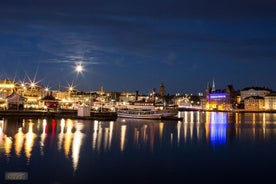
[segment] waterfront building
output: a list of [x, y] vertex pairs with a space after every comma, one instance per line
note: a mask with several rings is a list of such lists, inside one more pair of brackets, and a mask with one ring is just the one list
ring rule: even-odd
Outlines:
[[243, 100], [248, 97], [255, 96], [264, 97], [269, 94], [270, 94], [272, 90], [267, 88], [261, 87], [247, 87], [245, 88], [240, 91], [241, 99], [242, 100]]
[[205, 106], [207, 110], [231, 110], [234, 108], [236, 108], [236, 93], [233, 86], [231, 85], [229, 85], [225, 88], [227, 89], [216, 89], [215, 86], [215, 82], [213, 81], [212, 87], [211, 87], [208, 82], [207, 87], [205, 91], [206, 95], [206, 97]]
[[266, 110], [276, 110], [276, 92], [273, 92], [269, 94], [264, 97], [265, 109]]
[[49, 93], [51, 94], [48, 94], [44, 97], [41, 99], [41, 103], [42, 102], [44, 107], [47, 107], [47, 109], [52, 109], [56, 110], [58, 107], [59, 100], [56, 99], [52, 94], [52, 92]]
[[7, 79], [4, 79], [0, 81], [0, 98], [5, 98], [13, 93], [13, 91], [15, 88], [15, 82], [11, 80]]
[[250, 97], [246, 97], [244, 100], [244, 109], [247, 110], [251, 110], [255, 111], [264, 110], [264, 106], [265, 102], [264, 101], [264, 97], [256, 96], [248, 96]]
[[138, 98], [136, 93], [138, 92], [121, 92], [119, 96], [119, 102], [124, 102], [135, 101], [136, 99], [137, 98]]
[[12, 94], [15, 88], [15, 84], [14, 81], [7, 79], [2, 79], [4, 80], [0, 80], [0, 107], [2, 108], [6, 108], [6, 97]]
[[[191, 94], [182, 94], [184, 95], [179, 94], [175, 95], [172, 100], [174, 105], [176, 105], [178, 106], [179, 110], [192, 109], [205, 109], [206, 101], [205, 97], [203, 97], [202, 93], [198, 93], [197, 95]], [[205, 106], [202, 106], [203, 105]]]
[[12, 91], [14, 92], [10, 95], [6, 97], [6, 105], [7, 109], [19, 110], [23, 110], [24, 108], [25, 102], [26, 104], [27, 99], [17, 93], [18, 92]]

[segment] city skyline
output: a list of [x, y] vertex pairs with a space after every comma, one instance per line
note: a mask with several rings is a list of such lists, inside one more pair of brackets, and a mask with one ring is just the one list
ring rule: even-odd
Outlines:
[[[236, 90], [251, 86], [267, 87], [276, 90], [276, 80], [274, 70], [276, 63], [276, 3], [270, 0], [258, 1], [254, 0], [230, 1], [225, 0], [221, 1], [216, 0], [211, 2], [201, 0], [191, 1], [170, 1], [166, 0], [154, 1], [94, 1], [82, 0], [78, 1], [68, 0], [55, 1], [51, 0], [25, 1], [14, 0], [0, 3], [0, 40], [0, 77], [20, 80], [39, 79], [41, 83], [54, 89], [59, 85], [75, 84], [80, 90], [98, 90], [101, 85], [108, 91], [140, 91], [146, 93], [159, 86], [164, 81], [167, 93], [189, 92], [194, 93], [203, 92], [208, 82], [215, 80], [218, 89], [222, 89], [231, 83]], [[83, 66], [83, 71], [75, 71], [75, 67], [80, 64]]]

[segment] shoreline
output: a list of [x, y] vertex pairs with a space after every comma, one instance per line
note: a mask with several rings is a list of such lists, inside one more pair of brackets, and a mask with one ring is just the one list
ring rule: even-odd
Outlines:
[[115, 112], [95, 112], [91, 111], [90, 116], [78, 116], [76, 110], [72, 110], [64, 111], [65, 110], [59, 111], [48, 111], [50, 112], [39, 110], [0, 110], [0, 117], [14, 117], [19, 118], [17, 117], [28, 118], [35, 118], [33, 117], [40, 118], [67, 118], [74, 119], [93, 120], [116, 120], [117, 118], [117, 113]]
[[232, 113], [230, 112], [235, 113], [276, 113], [276, 110], [247, 110], [241, 109], [225, 110], [214, 110], [198, 109], [194, 109], [190, 108], [188, 109], [182, 109], [178, 111], [180, 112], [189, 111], [193, 111], [208, 112], [223, 112]]
[[[117, 120], [117, 113], [115, 112], [99, 112], [91, 111], [90, 116], [78, 116], [77, 114], [77, 110], [70, 110], [52, 111], [46, 112], [48, 111], [38, 110], [0, 110], [0, 118], [10, 117], [19, 118], [68, 118], [72, 119], [91, 120], [113, 121]], [[178, 111], [181, 112], [187, 111], [206, 112], [215, 112], [236, 113], [268, 113], [272, 114], [276, 113], [276, 110], [258, 110], [260, 111], [252, 110], [245, 110], [241, 109], [229, 110], [216, 110], [194, 109], [182, 109]], [[172, 117], [168, 118], [163, 118], [163, 120], [182, 120], [183, 118], [176, 117], [170, 118]]]

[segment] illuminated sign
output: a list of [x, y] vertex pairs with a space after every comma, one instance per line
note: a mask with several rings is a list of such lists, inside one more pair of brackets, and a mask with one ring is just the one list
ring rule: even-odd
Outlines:
[[209, 95], [210, 99], [225, 99], [226, 98], [226, 94], [222, 94], [214, 93], [215, 94], [211, 94]]

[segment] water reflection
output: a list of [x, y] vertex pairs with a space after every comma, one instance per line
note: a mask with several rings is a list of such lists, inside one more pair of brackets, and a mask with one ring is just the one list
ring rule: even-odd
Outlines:
[[211, 112], [210, 115], [211, 118], [206, 119], [206, 124], [209, 124], [210, 132], [210, 142], [212, 145], [221, 144], [225, 144], [227, 136], [226, 135], [226, 131], [228, 123], [227, 115], [228, 114], [224, 113]]
[[19, 156], [20, 158], [22, 147], [23, 147], [24, 137], [24, 133], [22, 131], [22, 127], [20, 127], [19, 129], [18, 127], [18, 131], [15, 135], [14, 138], [15, 144], [14, 142], [15, 152], [18, 158]]
[[64, 136], [65, 136], [64, 143], [64, 150], [65, 156], [68, 158], [69, 157], [70, 149], [72, 141], [73, 134], [72, 131], [73, 127], [73, 123], [72, 120], [67, 120], [66, 125], [67, 129], [66, 127], [66, 132]]
[[114, 122], [112, 121], [108, 122], [104, 122], [96, 120], [94, 121], [93, 121], [92, 140], [92, 149], [100, 153], [102, 151], [106, 152], [111, 150], [113, 134], [114, 130]]
[[72, 152], [72, 154], [73, 166], [75, 172], [78, 166], [78, 163], [80, 154], [80, 150], [83, 142], [84, 134], [80, 131], [83, 129], [84, 125], [80, 122], [76, 121], [75, 124], [76, 131], [75, 131], [73, 139]]
[[40, 144], [40, 149], [41, 155], [44, 155], [44, 149], [45, 141], [47, 134], [48, 127], [47, 126], [47, 120], [45, 119], [43, 119], [42, 128], [42, 132], [40, 136], [41, 137]]
[[36, 135], [33, 131], [33, 128], [34, 124], [31, 120], [29, 123], [28, 121], [28, 131], [25, 135], [25, 154], [28, 160], [29, 161], [31, 157], [32, 151], [34, 145], [34, 141], [36, 137]]
[[8, 136], [4, 133], [5, 124], [4, 120], [1, 119], [0, 122], [0, 151], [5, 153], [5, 156], [9, 157], [11, 152], [12, 144], [12, 138]]
[[[226, 146], [232, 142], [264, 141], [276, 139], [276, 115], [267, 113], [237, 113], [207, 112], [187, 112], [178, 113], [184, 119], [179, 121], [141, 120], [121, 119], [119, 118], [115, 121], [100, 121], [96, 120], [92, 121], [86, 121], [66, 119], [22, 119], [24, 120], [10, 119], [0, 120], [0, 155], [8, 160], [13, 155], [18, 158], [26, 159], [28, 165], [33, 155], [39, 153], [36, 157], [48, 157], [53, 154], [57, 154], [72, 164], [72, 171], [77, 171], [81, 164], [82, 156], [86, 150], [90, 156], [107, 153], [119, 152], [123, 154], [131, 150], [135, 152], [144, 151], [152, 153], [158, 152], [163, 149], [178, 149], [187, 145], [195, 144], [202, 145], [209, 145], [213, 146], [222, 145]], [[38, 153], [33, 151], [38, 149]]]
[[126, 136], [126, 131], [127, 127], [126, 129], [127, 126], [126, 125], [122, 125], [121, 127], [120, 142], [120, 150], [123, 151], [125, 150], [125, 146]]
[[60, 132], [58, 136], [58, 150], [61, 151], [62, 149], [63, 142], [64, 138], [65, 130], [65, 119], [61, 119], [60, 124]]

